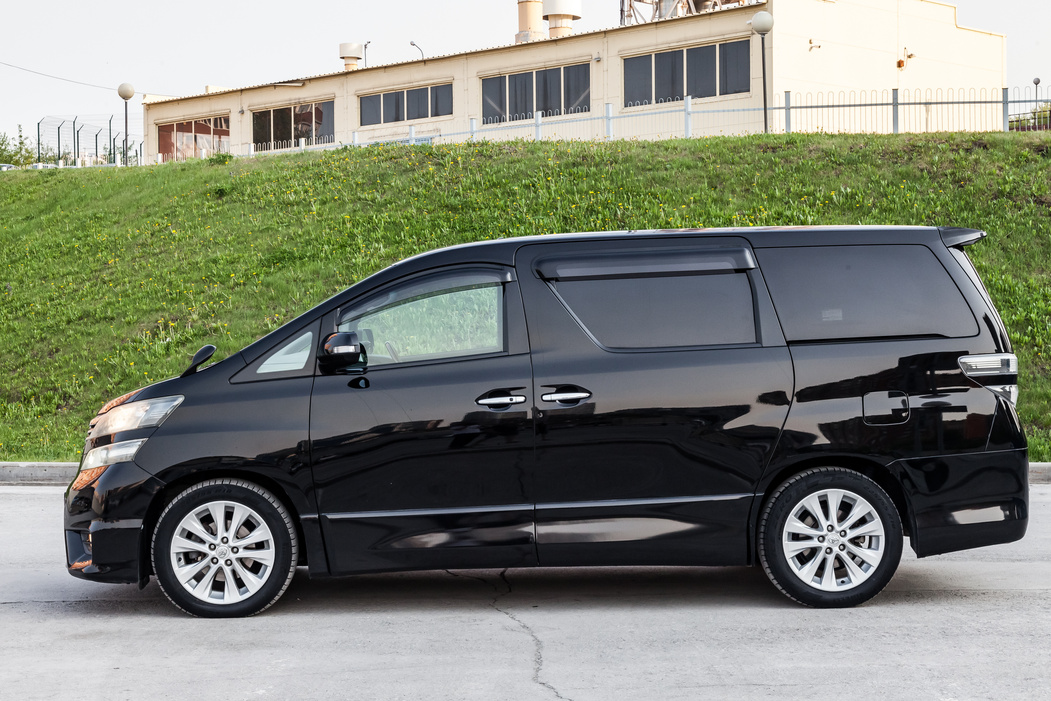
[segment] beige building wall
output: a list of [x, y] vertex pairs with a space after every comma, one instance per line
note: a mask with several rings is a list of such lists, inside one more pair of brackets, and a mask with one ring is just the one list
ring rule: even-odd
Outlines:
[[[479, 138], [496, 140], [533, 137], [537, 127], [531, 119], [486, 126], [482, 118], [482, 82], [485, 78], [570, 65], [590, 66], [590, 112], [543, 118], [543, 138], [600, 139], [607, 135], [606, 106], [611, 105], [613, 137], [647, 139], [683, 136], [686, 121], [682, 102], [625, 107], [624, 59], [650, 54], [734, 41], [749, 41], [750, 89], [746, 92], [692, 100], [692, 136], [739, 134], [763, 130], [760, 40], [747, 23], [754, 13], [765, 8], [775, 16], [774, 30], [767, 36], [768, 96], [770, 107], [780, 104], [785, 90], [798, 95], [840, 93], [847, 97], [868, 91], [1000, 88], [1005, 80], [1005, 42], [1003, 36], [957, 27], [954, 6], [928, 0], [771, 0], [761, 3], [687, 17], [493, 49], [332, 74], [185, 98], [143, 102], [147, 160], [157, 159], [157, 125], [210, 117], [229, 117], [230, 152], [246, 156], [253, 138], [252, 111], [330, 100], [334, 103], [334, 142], [344, 144], [407, 139], [411, 125], [417, 139], [465, 141], [475, 119]], [[362, 127], [359, 100], [367, 95], [441, 84], [453, 85], [452, 115]], [[905, 110], [902, 117], [914, 132], [931, 128], [931, 117]], [[997, 110], [982, 108], [985, 112], [954, 128], [987, 128], [985, 122], [999, 118]], [[849, 124], [851, 131], [890, 131], [890, 120], [878, 116], [873, 123]], [[771, 111], [771, 126], [776, 130], [784, 129], [784, 111]], [[817, 129], [842, 130], [836, 118], [820, 120]], [[793, 118], [798, 131], [805, 121], [802, 112]], [[513, 28], [507, 27], [508, 42], [513, 39]], [[334, 45], [333, 65], [340, 65]]]
[[[770, 0], [770, 10], [775, 16], [775, 26], [767, 45], [773, 48], [774, 92], [789, 90], [794, 93], [885, 90], [972, 89], [998, 90], [1005, 85], [1005, 36], [957, 26], [955, 5], [927, 0]], [[905, 61], [905, 67], [898, 68], [898, 60]]]

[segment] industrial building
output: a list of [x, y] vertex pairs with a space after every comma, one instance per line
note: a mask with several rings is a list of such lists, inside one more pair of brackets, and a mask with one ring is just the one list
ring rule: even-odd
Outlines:
[[[763, 110], [782, 94], [907, 90], [998, 91], [1005, 83], [1005, 37], [958, 26], [953, 4], [922, 0], [621, 0], [621, 26], [580, 34], [573, 33], [573, 22], [580, 19], [580, 0], [518, 0], [518, 34], [507, 28], [508, 45], [394, 64], [362, 67], [362, 45], [350, 43], [339, 46], [342, 71], [231, 90], [206, 89], [205, 94], [180, 98], [143, 98], [147, 161], [203, 157], [220, 150], [240, 154], [331, 144], [362, 144], [392, 140], [435, 141], [475, 138], [533, 138], [543, 124], [545, 138], [601, 139], [615, 134], [617, 138], [658, 138], [681, 132], [682, 119], [668, 105], [685, 101], [708, 116], [685, 131], [692, 136], [763, 131]], [[777, 22], [763, 38], [749, 24], [758, 11], [770, 12]]]

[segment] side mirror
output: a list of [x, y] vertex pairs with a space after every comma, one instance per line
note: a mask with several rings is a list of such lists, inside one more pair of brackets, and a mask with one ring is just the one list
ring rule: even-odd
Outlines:
[[354, 332], [335, 332], [326, 337], [320, 350], [318, 358], [322, 371], [328, 374], [363, 374], [367, 368], [367, 353]]

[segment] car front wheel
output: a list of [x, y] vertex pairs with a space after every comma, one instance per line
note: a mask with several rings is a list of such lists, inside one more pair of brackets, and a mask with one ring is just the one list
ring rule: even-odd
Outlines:
[[899, 515], [891, 499], [879, 485], [864, 475], [842, 468], [825, 467], [808, 470], [793, 477], [779, 487], [764, 508], [760, 521], [759, 536], [760, 559], [769, 578], [785, 595], [802, 604], [815, 607], [848, 607], [863, 603], [878, 594], [890, 581], [900, 561], [903, 537]]
[[214, 479], [189, 487], [174, 498], [160, 516], [153, 536], [152, 549], [153, 566], [162, 590], [175, 605], [190, 614], [205, 617], [230, 617], [254, 615], [274, 604], [291, 582], [298, 560], [298, 543], [296, 529], [288, 512], [276, 497], [260, 486], [240, 479]]

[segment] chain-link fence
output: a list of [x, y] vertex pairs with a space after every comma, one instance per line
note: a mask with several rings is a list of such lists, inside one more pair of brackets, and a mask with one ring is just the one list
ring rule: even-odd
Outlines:
[[132, 165], [142, 162], [145, 145], [142, 135], [133, 130], [127, 137], [127, 159], [124, 158], [125, 140], [123, 115], [95, 115], [45, 116], [36, 125], [36, 133], [27, 133], [26, 137], [35, 138], [35, 153], [37, 162], [67, 167], [76, 166], [88, 166], [124, 163]]

